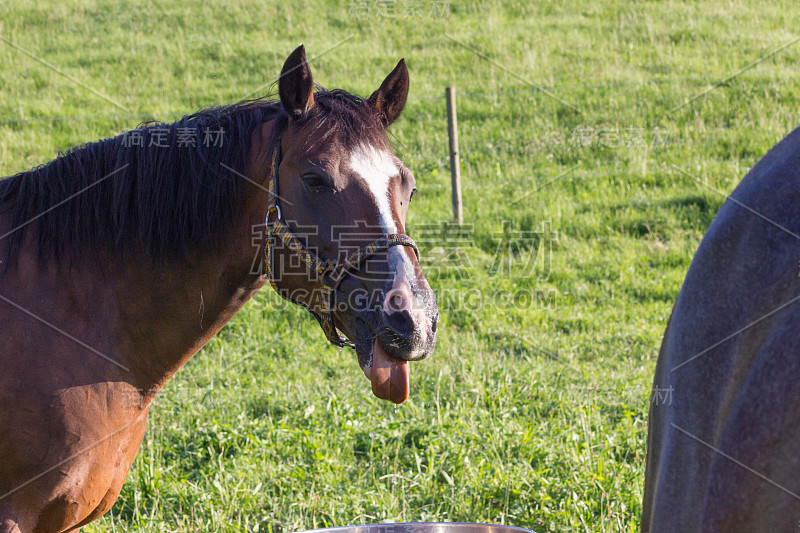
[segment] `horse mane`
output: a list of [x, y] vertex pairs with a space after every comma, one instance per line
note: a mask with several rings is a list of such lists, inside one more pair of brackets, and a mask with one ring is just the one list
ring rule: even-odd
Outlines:
[[[33, 231], [40, 261], [58, 260], [65, 254], [100, 257], [101, 251], [115, 256], [143, 252], [156, 262], [184, 258], [189, 250], [211, 250], [225, 243], [225, 230], [230, 227], [242, 203], [242, 183], [254, 129], [265, 121], [279, 119], [266, 153], [271, 153], [288, 121], [287, 115], [279, 102], [260, 99], [198, 111], [170, 124], [150, 122], [117, 136], [76, 147], [62, 153], [51, 162], [0, 181], [0, 209], [12, 212], [11, 234], [7, 234], [9, 259], [17, 258], [26, 232]], [[339, 90], [315, 93], [316, 106], [302, 121], [320, 134], [318, 141], [336, 132], [342, 133], [346, 142], [386, 143], [386, 133], [363, 99]]]

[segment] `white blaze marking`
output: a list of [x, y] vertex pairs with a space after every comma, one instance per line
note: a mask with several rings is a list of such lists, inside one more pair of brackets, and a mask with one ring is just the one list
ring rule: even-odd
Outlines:
[[[366, 145], [360, 145], [351, 154], [349, 166], [367, 185], [373, 197], [379, 212], [379, 217], [382, 228], [386, 234], [393, 234], [398, 232], [389, 203], [389, 183], [392, 177], [399, 174], [399, 170], [392, 158], [391, 153], [386, 150], [379, 150], [372, 146]], [[413, 282], [413, 269], [407, 256], [399, 250], [404, 246], [396, 246], [389, 249], [390, 267], [395, 269], [396, 274]]]
[[394, 221], [389, 203], [388, 186], [391, 178], [400, 172], [394, 163], [389, 152], [385, 150], [377, 150], [371, 146], [362, 146], [356, 148], [351, 154], [350, 167], [367, 185], [377, 205], [381, 224], [385, 232], [390, 234], [397, 233], [397, 228]]

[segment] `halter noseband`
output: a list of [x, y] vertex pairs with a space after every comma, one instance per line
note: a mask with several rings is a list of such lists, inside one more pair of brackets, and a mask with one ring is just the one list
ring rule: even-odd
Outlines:
[[[314, 253], [307, 249], [293, 233], [282, 219], [281, 212], [278, 202], [278, 168], [280, 160], [280, 138], [273, 152], [271, 174], [268, 191], [270, 198], [270, 202], [266, 217], [265, 272], [272, 287], [283, 298], [306, 308], [315, 316], [327, 338], [333, 344], [340, 347], [355, 347], [354, 343], [341, 335], [334, 324], [335, 294], [343, 279], [368, 258], [398, 245], [411, 247], [419, 258], [419, 252], [415, 243], [408, 235], [400, 233], [385, 235], [350, 253], [342, 261], [322, 260]], [[311, 309], [307, 303], [282, 294], [278, 286], [272, 267], [273, 249], [278, 241], [299, 257], [301, 262], [311, 266], [314, 272], [322, 281], [323, 301], [328, 305], [318, 313]]]

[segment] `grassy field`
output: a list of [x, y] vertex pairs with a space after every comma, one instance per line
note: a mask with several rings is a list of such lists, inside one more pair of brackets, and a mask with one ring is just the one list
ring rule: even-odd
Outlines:
[[[354, 523], [425, 520], [498, 522], [544, 531], [634, 531], [638, 529], [651, 379], [664, 324], [696, 246], [727, 194], [762, 154], [800, 122], [800, 43], [796, 43], [797, 3], [726, 2], [678, 3], [435, 1], [344, 2], [304, 0], [286, 3], [235, 0], [149, 4], [100, 0], [0, 3], [0, 175], [8, 175], [52, 159], [59, 150], [124, 131], [147, 119], [171, 120], [199, 108], [266, 93], [289, 52], [304, 42], [318, 82], [368, 96], [402, 56], [409, 62], [413, 90], [403, 118], [394, 126], [397, 152], [417, 176], [419, 191], [410, 215], [410, 233], [422, 242], [431, 282], [441, 299], [440, 345], [432, 359], [412, 366], [412, 398], [398, 409], [373, 397], [352, 353], [330, 348], [313, 319], [265, 289], [177, 375], [157, 400], [144, 443], [115, 508], [86, 531], [289, 531]], [[466, 224], [460, 234], [448, 226], [450, 200], [444, 87], [457, 85]]]

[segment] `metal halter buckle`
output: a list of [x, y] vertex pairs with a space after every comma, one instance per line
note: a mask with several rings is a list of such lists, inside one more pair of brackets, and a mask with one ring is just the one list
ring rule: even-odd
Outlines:
[[[267, 227], [274, 225], [274, 223], [282, 218], [281, 211], [279, 206], [276, 201], [268, 210], [265, 219], [265, 223]], [[275, 216], [271, 222], [270, 218], [273, 213], [275, 213]]]

